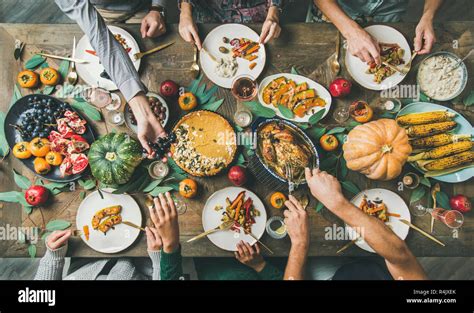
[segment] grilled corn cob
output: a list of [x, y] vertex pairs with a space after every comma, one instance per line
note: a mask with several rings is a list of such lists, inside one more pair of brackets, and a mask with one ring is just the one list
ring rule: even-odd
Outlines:
[[454, 142], [469, 141], [471, 140], [471, 135], [453, 134], [444, 133], [428, 137], [420, 138], [412, 140], [410, 143], [414, 149], [421, 149], [438, 147], [446, 145]]
[[424, 152], [409, 157], [408, 160], [410, 162], [418, 160], [434, 159], [438, 159], [452, 155], [458, 153], [470, 150], [474, 146], [473, 142], [469, 141], [462, 141], [453, 143], [443, 146]]
[[457, 123], [453, 121], [448, 121], [444, 122], [419, 125], [411, 126], [407, 128], [407, 132], [410, 137], [424, 137], [433, 135], [446, 132], [451, 130], [455, 128], [457, 125]]
[[439, 171], [460, 166], [469, 164], [474, 161], [474, 151], [468, 151], [460, 153], [451, 156], [439, 159], [427, 161], [418, 161], [419, 166], [428, 171]]
[[456, 114], [445, 110], [443, 111], [435, 111], [418, 113], [414, 113], [408, 114], [401, 116], [396, 119], [399, 124], [403, 126], [418, 125], [422, 124], [435, 123], [447, 121], [456, 116]]

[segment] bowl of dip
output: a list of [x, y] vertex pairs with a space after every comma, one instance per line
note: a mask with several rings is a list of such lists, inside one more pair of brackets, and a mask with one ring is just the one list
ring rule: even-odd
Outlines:
[[465, 65], [462, 61], [459, 66], [453, 70], [453, 68], [461, 59], [453, 53], [441, 51], [431, 54], [422, 61], [419, 66], [417, 76], [417, 82], [420, 88], [420, 90], [430, 98], [439, 101], [448, 101], [457, 97], [464, 89], [467, 83], [468, 73]]

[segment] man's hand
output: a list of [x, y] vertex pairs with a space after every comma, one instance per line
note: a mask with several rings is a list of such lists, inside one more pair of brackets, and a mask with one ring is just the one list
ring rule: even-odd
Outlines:
[[377, 64], [381, 64], [380, 52], [380, 48], [379, 44], [370, 34], [360, 27], [356, 26], [351, 28], [347, 33], [346, 37], [348, 45], [348, 51], [352, 55], [357, 57], [364, 62], [368, 63], [373, 61]]
[[265, 44], [269, 42], [270, 40], [274, 38], [278, 38], [281, 32], [281, 28], [279, 24], [279, 17], [278, 8], [272, 6], [269, 10], [265, 21], [262, 26], [262, 29], [259, 41], [261, 44]]
[[147, 240], [147, 247], [148, 251], [160, 251], [163, 246], [163, 243], [161, 238], [156, 227], [147, 227], [145, 228]]
[[156, 198], [154, 200], [154, 207], [150, 207], [150, 215], [158, 234], [161, 238], [163, 246], [163, 251], [167, 253], [173, 253], [179, 246], [179, 233], [178, 216], [174, 202], [169, 192], [168, 191], [165, 195], [161, 194]]
[[55, 231], [50, 234], [47, 238], [47, 242], [46, 243], [48, 248], [53, 251], [67, 244], [69, 237], [70, 239], [71, 233], [72, 235], [71, 230], [65, 230], [61, 231]]
[[416, 28], [416, 35], [414, 39], [414, 49], [420, 54], [425, 54], [430, 53], [433, 46], [436, 41], [436, 37], [434, 31], [432, 19], [426, 17], [422, 17]]
[[308, 247], [309, 243], [309, 219], [307, 213], [296, 198], [294, 196], [290, 195], [288, 200], [284, 203], [288, 209], [284, 211], [285, 220], [284, 220], [292, 245]]
[[192, 6], [188, 3], [182, 3], [181, 7], [181, 11], [179, 23], [179, 32], [182, 38], [187, 42], [193, 43], [197, 46], [198, 50], [202, 50], [202, 44], [198, 34], [197, 26], [194, 22], [192, 15]]
[[260, 253], [260, 249], [257, 243], [252, 247], [248, 242], [240, 241], [237, 245], [237, 249], [238, 249], [235, 253], [236, 259], [243, 264], [253, 269], [257, 272], [261, 272], [266, 264], [265, 260], [263, 258]]
[[142, 39], [147, 37], [152, 38], [157, 37], [163, 35], [166, 31], [166, 26], [163, 18], [160, 12], [152, 10], [142, 19], [140, 32], [141, 30]]
[[313, 169], [312, 172], [309, 168], [305, 168], [305, 174], [306, 180], [313, 196], [319, 201], [327, 208], [332, 211], [347, 202], [342, 193], [341, 185], [340, 184], [335, 177], [325, 172], [322, 172], [318, 169]]
[[153, 156], [153, 152], [150, 147], [149, 142], [156, 142], [159, 137], [165, 137], [166, 133], [159, 120], [155, 116], [151, 110], [147, 98], [142, 92], [129, 101], [132, 110], [137, 121], [137, 135], [140, 142], [145, 149], [151, 158]]

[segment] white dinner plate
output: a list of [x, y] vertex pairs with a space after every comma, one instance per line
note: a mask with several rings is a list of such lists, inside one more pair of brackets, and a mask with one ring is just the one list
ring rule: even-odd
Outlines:
[[[251, 71], [249, 68], [250, 61], [241, 58], [237, 58], [238, 68], [234, 77], [228, 78], [219, 77], [215, 72], [216, 63], [210, 57], [207, 53], [203, 52], [199, 54], [200, 63], [203, 71], [208, 78], [215, 84], [224, 88], [231, 88], [233, 80], [237, 77], [243, 75], [248, 75], [256, 79], [262, 73], [266, 60], [266, 54], [264, 45], [261, 45], [258, 54], [258, 58], [254, 60], [257, 64]], [[227, 54], [224, 54], [219, 51], [219, 47], [223, 46], [230, 50], [232, 48], [229, 42], [228, 44], [223, 43], [223, 37], [226, 37], [230, 40], [237, 38], [246, 38], [256, 42], [260, 41], [257, 33], [247, 26], [239, 24], [224, 24], [213, 29], [206, 37], [203, 43], [203, 47], [218, 59], [225, 57], [231, 57], [231, 53]]]
[[[407, 237], [409, 231], [409, 227], [398, 220], [399, 219], [404, 219], [411, 222], [411, 218], [408, 206], [400, 196], [389, 190], [378, 188], [363, 191], [352, 198], [351, 202], [358, 208], [365, 194], [368, 199], [373, 201], [377, 198], [382, 199], [388, 209], [388, 213], [399, 214], [401, 218], [389, 216], [389, 220], [386, 224], [392, 229], [397, 236], [403, 240]], [[361, 249], [374, 253], [376, 252], [368, 245], [364, 239], [361, 238], [355, 242]], [[357, 235], [356, 231], [346, 224], [346, 232], [348, 233], [351, 240], [355, 239]]]
[[[255, 216], [255, 224], [252, 225], [251, 230], [256, 237], [260, 239], [264, 232], [267, 218], [266, 210], [264, 205], [257, 195], [246, 189], [239, 187], [227, 187], [216, 192], [208, 198], [202, 212], [202, 219], [204, 231], [207, 231], [221, 225], [222, 214], [225, 210], [226, 202], [226, 198], [234, 200], [241, 191], [246, 191], [245, 198], [249, 197], [253, 200], [253, 204], [256, 209], [260, 211], [260, 216]], [[257, 241], [249, 235], [245, 234], [241, 228], [240, 233], [230, 230], [216, 232], [207, 236], [211, 242], [221, 249], [229, 251], [237, 251], [237, 243], [242, 240], [252, 245]], [[219, 205], [224, 207], [222, 210], [216, 211], [215, 207]]]
[[[86, 50], [94, 50], [90, 44], [89, 39], [85, 34], [79, 41], [76, 47], [76, 58], [88, 61], [90, 63], [76, 63], [76, 66], [78, 74], [89, 86], [100, 87], [110, 91], [119, 89], [113, 81], [100, 77], [100, 75], [104, 70], [104, 68], [100, 62], [98, 57], [86, 52]], [[137, 43], [130, 33], [123, 29], [115, 26], [108, 26], [109, 30], [114, 34], [120, 34], [125, 39], [127, 44], [131, 49], [128, 54], [131, 59], [136, 70], [139, 70], [141, 60], [134, 60], [133, 55], [140, 52], [140, 49]]]
[[90, 234], [88, 241], [82, 233], [81, 239], [91, 248], [102, 253], [116, 253], [127, 249], [138, 237], [140, 230], [124, 224], [115, 225], [114, 229], [110, 229], [106, 234], [92, 228], [91, 220], [96, 212], [106, 207], [114, 205], [122, 205], [122, 210], [121, 215], [123, 221], [128, 221], [140, 226], [142, 225], [142, 216], [140, 208], [136, 201], [129, 195], [121, 194], [119, 195], [106, 192], [102, 192], [103, 200], [97, 190], [88, 195], [81, 203], [78, 209], [76, 219], [76, 226], [78, 230], [83, 230], [83, 226], [88, 225]]
[[259, 86], [258, 97], [260, 103], [265, 106], [275, 111], [278, 116], [286, 119], [281, 113], [279, 109], [270, 104], [265, 104], [263, 100], [263, 91], [266, 86], [272, 81], [277, 78], [283, 76], [288, 79], [294, 80], [297, 85], [306, 81], [310, 89], [314, 89], [319, 97], [323, 99], [326, 103], [326, 107], [315, 107], [308, 113], [303, 118], [295, 116], [291, 119], [287, 119], [296, 122], [308, 122], [310, 117], [317, 112], [325, 108], [325, 112], [322, 118], [323, 118], [327, 115], [330, 109], [332, 100], [331, 96], [329, 92], [325, 87], [318, 83], [306, 77], [299, 75], [287, 73], [281, 73], [265, 77], [262, 81]]
[[[169, 119], [169, 115], [170, 113], [169, 108], [164, 98], [159, 95], [153, 92], [149, 92], [145, 95], [148, 97], [154, 97], [159, 99], [162, 104], [166, 109], [166, 117], [161, 123], [162, 126], [165, 127]], [[132, 112], [130, 107], [128, 103], [125, 105], [125, 109], [124, 112], [126, 125], [135, 133], [137, 133], [138, 129], [137, 130], [137, 125], [133, 125], [131, 122], [131, 118]]]
[[[385, 79], [378, 85], [374, 80], [374, 74], [367, 74], [368, 65], [357, 57], [353, 56], [346, 50], [345, 64], [348, 71], [354, 80], [362, 86], [368, 89], [375, 90], [385, 90], [396, 86], [404, 79], [406, 75], [403, 75], [397, 72], [391, 76]], [[411, 49], [405, 37], [397, 30], [391, 27], [384, 25], [373, 25], [365, 28], [366, 31], [380, 43], [385, 43], [390, 44], [397, 43], [405, 52], [403, 58], [406, 65], [411, 57]]]

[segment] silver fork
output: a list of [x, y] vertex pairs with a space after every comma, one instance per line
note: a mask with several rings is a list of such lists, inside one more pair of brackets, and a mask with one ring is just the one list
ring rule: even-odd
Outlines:
[[291, 195], [294, 192], [295, 186], [293, 179], [293, 169], [291, 165], [291, 162], [289, 162], [285, 164], [286, 172], [286, 177], [288, 181], [289, 194]]

